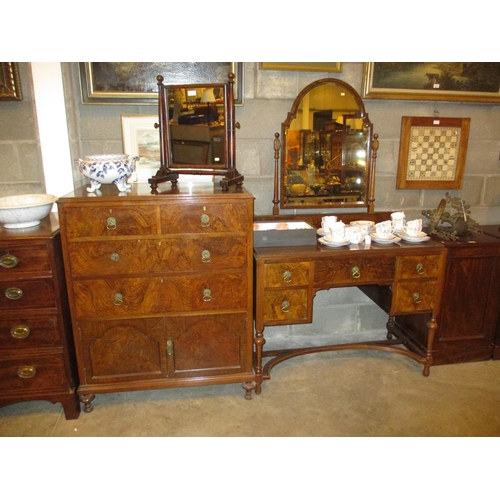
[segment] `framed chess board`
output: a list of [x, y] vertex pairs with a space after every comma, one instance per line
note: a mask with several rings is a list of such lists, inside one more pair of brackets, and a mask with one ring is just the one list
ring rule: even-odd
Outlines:
[[397, 189], [460, 189], [462, 185], [467, 149], [470, 126], [470, 118], [411, 117], [402, 117], [401, 135], [399, 157], [397, 181]]

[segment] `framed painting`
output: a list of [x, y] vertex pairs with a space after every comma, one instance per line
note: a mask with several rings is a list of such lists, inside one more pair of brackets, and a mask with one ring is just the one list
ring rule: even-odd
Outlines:
[[470, 126], [470, 118], [409, 117], [402, 117], [401, 134], [397, 180], [397, 189], [440, 189], [444, 190], [461, 189], [465, 164]]
[[500, 63], [494, 62], [401, 62], [384, 62], [382, 63], [365, 63], [364, 68], [362, 97], [372, 99], [430, 100], [466, 102], [500, 102]]
[[158, 104], [158, 90], [156, 76], [163, 75], [165, 85], [176, 84], [207, 83], [225, 83], [229, 72], [235, 73], [235, 105], [243, 105], [243, 63], [227, 62], [85, 62], [79, 63], [82, 98], [84, 104]]
[[23, 98], [19, 73], [18, 62], [0, 62], [0, 101], [21, 101]]
[[266, 70], [275, 70], [298, 71], [332, 72], [342, 72], [342, 62], [259, 62], [259, 69]]

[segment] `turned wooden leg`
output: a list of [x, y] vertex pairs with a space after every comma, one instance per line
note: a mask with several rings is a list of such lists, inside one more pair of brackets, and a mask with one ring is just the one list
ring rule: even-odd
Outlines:
[[433, 363], [433, 358], [432, 353], [434, 340], [438, 325], [437, 322], [436, 317], [433, 315], [427, 324], [428, 332], [428, 336], [426, 358], [423, 374], [425, 376], [429, 376], [430, 371], [430, 367]]
[[94, 400], [95, 396], [94, 394], [89, 394], [91, 395], [80, 395], [80, 400], [84, 405], [83, 411], [86, 413], [89, 413], [93, 411], [93, 407], [92, 402]]
[[259, 331], [256, 331], [256, 334], [254, 338], [254, 344], [256, 348], [255, 365], [255, 374], [256, 378], [255, 385], [255, 394], [261, 394], [262, 376], [263, 371], [262, 366], [262, 355], [263, 347], [266, 341], [263, 335], [263, 330]]
[[246, 382], [242, 384], [242, 386], [245, 390], [245, 399], [250, 400], [252, 399], [252, 393], [255, 388], [256, 385], [255, 382]]
[[393, 334], [392, 331], [394, 327], [395, 323], [394, 316], [389, 316], [388, 321], [386, 325], [387, 331], [387, 339], [390, 340], [393, 338]]

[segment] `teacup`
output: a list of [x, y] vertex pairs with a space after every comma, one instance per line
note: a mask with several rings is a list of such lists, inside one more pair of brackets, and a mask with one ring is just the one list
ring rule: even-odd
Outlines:
[[349, 226], [345, 228], [345, 237], [349, 239], [351, 244], [359, 244], [361, 241], [363, 237], [363, 233], [361, 229], [356, 227]]
[[330, 235], [331, 239], [335, 242], [341, 242], [345, 240], [345, 224], [341, 221], [337, 221], [339, 222], [335, 222], [329, 226], [330, 228]]
[[337, 218], [336, 216], [324, 216], [323, 218], [322, 216], [321, 226], [324, 232], [328, 233], [331, 232], [331, 228], [332, 224], [336, 223], [338, 219]]
[[417, 236], [421, 233], [422, 229], [422, 219], [414, 219], [416, 220], [407, 221], [404, 227], [404, 229], [407, 235], [410, 236], [416, 237]]
[[381, 239], [387, 239], [391, 237], [393, 232], [393, 228], [392, 221], [388, 220], [375, 224], [375, 232], [377, 237]]
[[394, 212], [391, 214], [391, 218], [393, 226], [394, 231], [400, 231], [404, 228], [405, 220], [405, 216], [404, 212]]

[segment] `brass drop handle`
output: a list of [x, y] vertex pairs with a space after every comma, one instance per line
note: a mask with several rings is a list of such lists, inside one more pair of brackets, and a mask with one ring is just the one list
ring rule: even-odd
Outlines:
[[119, 254], [117, 253], [113, 253], [110, 255], [110, 259], [115, 262], [119, 260]]
[[416, 292], [412, 294], [412, 298], [414, 303], [416, 304], [420, 304], [421, 302], [422, 301], [419, 293]]
[[211, 291], [210, 289], [204, 289], [203, 292], [203, 301], [208, 302], [209, 302], [212, 300]]
[[35, 376], [36, 375], [36, 371], [35, 367], [31, 366], [20, 366], [17, 371], [17, 375], [21, 378], [25, 379], [29, 379]]
[[202, 214], [201, 217], [201, 226], [204, 227], [209, 227], [210, 225], [210, 219], [209, 215], [205, 214]]
[[211, 261], [211, 255], [209, 251], [207, 250], [203, 250], [201, 254], [201, 259], [203, 263], [210, 263]]
[[114, 304], [115, 306], [119, 306], [123, 305], [123, 295], [120, 293], [116, 293], [114, 297]]
[[281, 308], [283, 313], [289, 313], [290, 311], [290, 302], [285, 300], [282, 302], [282, 306]]
[[113, 217], [109, 217], [107, 220], [107, 229], [110, 230], [115, 230], [117, 227], [116, 219]]
[[28, 326], [24, 325], [15, 325], [15, 326], [11, 328], [10, 333], [13, 338], [19, 339], [23, 339], [29, 336], [30, 334], [30, 329]]
[[416, 266], [416, 268], [417, 274], [422, 275], [425, 273], [424, 266], [422, 263], [418, 263]]
[[4, 255], [3, 255], [0, 261], [0, 266], [9, 269], [16, 267], [19, 261], [18, 260], [14, 255], [8, 253]]
[[167, 354], [168, 356], [172, 356], [173, 354], [173, 342], [172, 340], [168, 340], [167, 343]]
[[15, 287], [12, 287], [5, 290], [5, 295], [8, 299], [13, 300], [17, 300], [23, 297], [23, 291], [19, 288]]
[[351, 269], [351, 275], [353, 279], [359, 279], [361, 276], [360, 269], [356, 266]]
[[283, 281], [286, 283], [291, 283], [292, 279], [292, 275], [291, 271], [288, 271], [288, 270], [283, 273]]

